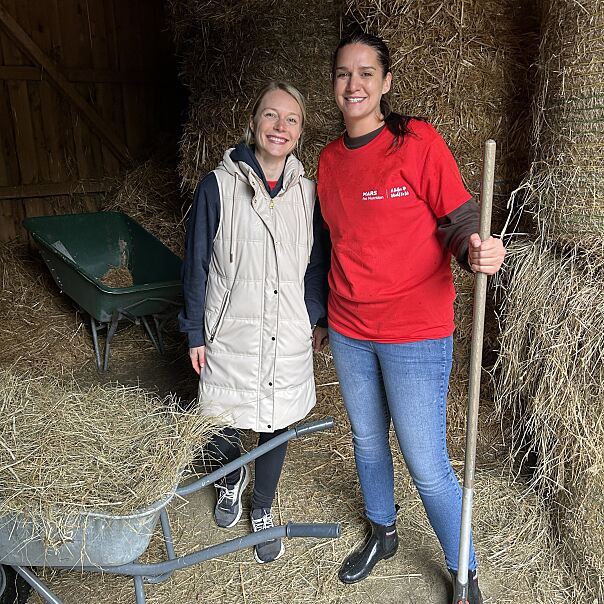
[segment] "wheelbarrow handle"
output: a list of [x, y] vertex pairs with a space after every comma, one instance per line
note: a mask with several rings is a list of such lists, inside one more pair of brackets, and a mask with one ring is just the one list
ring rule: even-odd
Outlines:
[[227, 475], [291, 439], [296, 438], [321, 430], [327, 429], [333, 427], [335, 422], [333, 418], [328, 417], [324, 419], [306, 423], [291, 429], [273, 438], [252, 450], [242, 455], [237, 459], [224, 465], [220, 468], [190, 484], [178, 488], [176, 492], [178, 496], [184, 496], [189, 495], [213, 483]]
[[338, 538], [341, 536], [342, 530], [340, 523], [296, 523], [288, 522], [286, 526], [286, 535], [288, 538], [301, 537], [326, 538]]
[[[296, 523], [287, 523], [289, 524], [272, 527], [215, 545], [169, 560], [153, 563], [142, 563], [134, 562], [114, 567], [87, 566], [81, 567], [81, 570], [120, 575], [155, 577], [166, 574], [241, 550], [275, 538], [315, 537], [322, 538], [338, 538], [341, 533], [341, 526], [336, 523], [314, 524]], [[53, 565], [53, 569], [62, 567]]]
[[333, 428], [335, 424], [335, 421], [333, 417], [325, 417], [327, 418], [306, 423], [296, 427], [295, 429], [296, 433], [296, 437], [300, 437], [305, 435], [319, 431], [326, 430]]

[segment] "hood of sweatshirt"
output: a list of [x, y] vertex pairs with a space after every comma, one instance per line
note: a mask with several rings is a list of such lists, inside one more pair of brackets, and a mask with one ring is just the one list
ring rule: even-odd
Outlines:
[[240, 142], [237, 146], [226, 151], [217, 169], [223, 169], [234, 176], [236, 175], [248, 182], [256, 191], [261, 184], [271, 198], [276, 197], [281, 191], [285, 191], [298, 184], [299, 180], [304, 174], [304, 169], [300, 161], [291, 154], [287, 157], [283, 171], [276, 185], [271, 192], [263, 171], [255, 155], [253, 146]]

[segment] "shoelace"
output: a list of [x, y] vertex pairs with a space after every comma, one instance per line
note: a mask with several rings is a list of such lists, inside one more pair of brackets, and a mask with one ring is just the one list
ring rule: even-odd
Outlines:
[[237, 487], [237, 485], [231, 488], [228, 487], [228, 485], [216, 484], [216, 486], [220, 491], [217, 502], [219, 506], [226, 500], [228, 505], [231, 506], [235, 503]]
[[269, 528], [272, 528], [274, 525], [273, 520], [272, 511], [268, 511], [263, 514], [264, 515], [257, 519], [251, 518], [253, 531], [255, 532]]

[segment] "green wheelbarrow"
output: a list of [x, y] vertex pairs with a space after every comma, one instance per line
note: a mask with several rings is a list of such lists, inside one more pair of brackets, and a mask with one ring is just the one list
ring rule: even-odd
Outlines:
[[[164, 322], [175, 315], [181, 304], [182, 290], [180, 279], [181, 260], [161, 242], [134, 220], [122, 212], [96, 212], [88, 213], [33, 217], [24, 220], [23, 224], [38, 245], [41, 255], [58, 287], [68, 296], [89, 316], [96, 362], [99, 369], [107, 370], [111, 342], [120, 321], [125, 319], [136, 324], [142, 324], [156, 349], [163, 353], [162, 330]], [[112, 267], [126, 269], [131, 277], [131, 285], [118, 287], [104, 283], [103, 278]], [[103, 360], [99, 349], [98, 332], [106, 330]], [[155, 335], [151, 327], [150, 321], [154, 323]]]

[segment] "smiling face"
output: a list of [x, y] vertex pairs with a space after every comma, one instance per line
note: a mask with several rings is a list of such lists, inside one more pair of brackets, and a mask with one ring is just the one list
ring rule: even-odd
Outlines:
[[372, 48], [364, 44], [357, 43], [344, 46], [338, 52], [335, 63], [334, 76], [334, 94], [336, 102], [343, 116], [349, 136], [360, 136], [378, 128], [382, 124], [383, 118], [380, 108], [381, 97], [390, 90], [392, 76], [390, 72], [384, 74], [383, 69], [379, 62], [377, 52]]
[[261, 101], [255, 114], [250, 121], [250, 127], [254, 135], [257, 156], [262, 164], [262, 160], [272, 163], [281, 161], [285, 162], [286, 157], [295, 147], [302, 133], [303, 122], [302, 111], [297, 101], [289, 94], [283, 90], [275, 89], [265, 94]]

